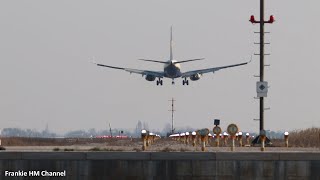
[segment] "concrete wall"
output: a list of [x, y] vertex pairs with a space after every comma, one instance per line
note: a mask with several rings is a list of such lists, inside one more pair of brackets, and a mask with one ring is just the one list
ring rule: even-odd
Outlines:
[[[112, 179], [121, 180], [150, 179], [160, 180], [171, 179], [177, 180], [181, 179], [186, 180], [251, 180], [257, 179], [262, 180], [285, 179], [296, 180], [301, 179], [320, 180], [320, 153], [300, 153], [286, 152], [282, 153], [266, 152], [245, 153], [239, 152], [229, 152], [206, 153], [198, 152], [100, 152], [0, 152], [0, 180], [32, 179], [51, 180], [58, 179], [87, 180], [101, 179], [108, 180]], [[36, 170], [61, 171], [66, 170], [67, 177], [43, 177], [39, 178], [31, 177], [4, 177], [4, 171], [13, 171], [24, 170], [22, 171]]]

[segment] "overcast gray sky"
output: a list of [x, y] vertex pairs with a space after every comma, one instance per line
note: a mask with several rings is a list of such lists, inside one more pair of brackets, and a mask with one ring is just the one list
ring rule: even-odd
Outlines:
[[[44, 129], [48, 122], [51, 131], [63, 133], [70, 130], [91, 128], [104, 129], [109, 122], [113, 127], [134, 128], [138, 120], [148, 122], [151, 130], [162, 130], [165, 124], [171, 122], [170, 105], [169, 101], [173, 96], [176, 100], [175, 125], [179, 127], [189, 126], [197, 128], [208, 127], [212, 130], [214, 118], [220, 118], [223, 129], [230, 123], [235, 123], [244, 131], [257, 131], [259, 127], [258, 122], [252, 120], [259, 117], [258, 101], [253, 98], [256, 94], [255, 84], [258, 79], [252, 76], [259, 73], [259, 57], [254, 57], [253, 62], [248, 65], [219, 71], [214, 74], [206, 74], [199, 81], [191, 82], [189, 86], [182, 86], [181, 78], [176, 80], [176, 85], [172, 87], [170, 79], [164, 79], [164, 85], [159, 87], [138, 75], [131, 75], [127, 72], [98, 67], [87, 62], [90, 57], [95, 56], [98, 62], [110, 65], [140, 69], [163, 70], [162, 64], [137, 61], [138, 57], [162, 60], [167, 60], [169, 56], [169, 41], [170, 25], [174, 26], [174, 57], [178, 60], [205, 57], [205, 61], [193, 62], [182, 64], [182, 71], [226, 65], [248, 61], [254, 52], [258, 53], [258, 46], [252, 43], [259, 41], [259, 36], [253, 32], [259, 30], [259, 26], [249, 23], [249, 17], [253, 14], [259, 19], [259, 0], [235, 0], [221, 1], [203, 0], [199, 1], [189, 0], [164, 0], [160, 1], [140, 0], [110, 0], [106, 1], [58, 0], [31, 0], [27, 1], [1, 0], [0, 5], [0, 110], [0, 128], [11, 127], [38, 129]], [[266, 106], [272, 108], [265, 115], [265, 129], [276, 130], [288, 130], [320, 126], [319, 99], [320, 85], [319, 56], [315, 53], [320, 51], [320, 26], [317, 22], [320, 15], [319, 8], [320, 2], [315, 0], [302, 1], [298, 0], [266, 1], [266, 18], [273, 14], [277, 21], [272, 25], [266, 25], [266, 30], [272, 33], [266, 35], [266, 41], [272, 44], [266, 48], [266, 53], [272, 53], [266, 59], [266, 63], [272, 66], [266, 68], [266, 79], [270, 85]]]

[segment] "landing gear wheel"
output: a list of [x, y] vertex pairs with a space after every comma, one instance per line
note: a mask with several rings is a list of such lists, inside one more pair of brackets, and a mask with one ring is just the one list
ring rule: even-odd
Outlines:
[[159, 77], [159, 80], [156, 81], [157, 86], [160, 85], [162, 86], [163, 84], [163, 79], [162, 81]]
[[183, 85], [186, 85], [184, 84], [189, 85], [189, 81], [186, 79], [182, 81]]

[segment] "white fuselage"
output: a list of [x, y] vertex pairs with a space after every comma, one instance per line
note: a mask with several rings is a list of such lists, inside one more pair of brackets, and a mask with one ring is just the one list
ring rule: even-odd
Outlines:
[[175, 60], [170, 60], [167, 62], [169, 63], [164, 66], [164, 75], [165, 77], [174, 79], [175, 78], [181, 77], [180, 64], [175, 62], [178, 62]]

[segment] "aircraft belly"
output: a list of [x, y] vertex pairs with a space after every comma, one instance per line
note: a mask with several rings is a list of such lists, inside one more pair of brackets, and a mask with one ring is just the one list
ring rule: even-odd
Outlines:
[[165, 77], [170, 78], [176, 78], [181, 76], [181, 73], [179, 68], [175, 66], [169, 66], [167, 67], [166, 67], [164, 71], [165, 73]]

